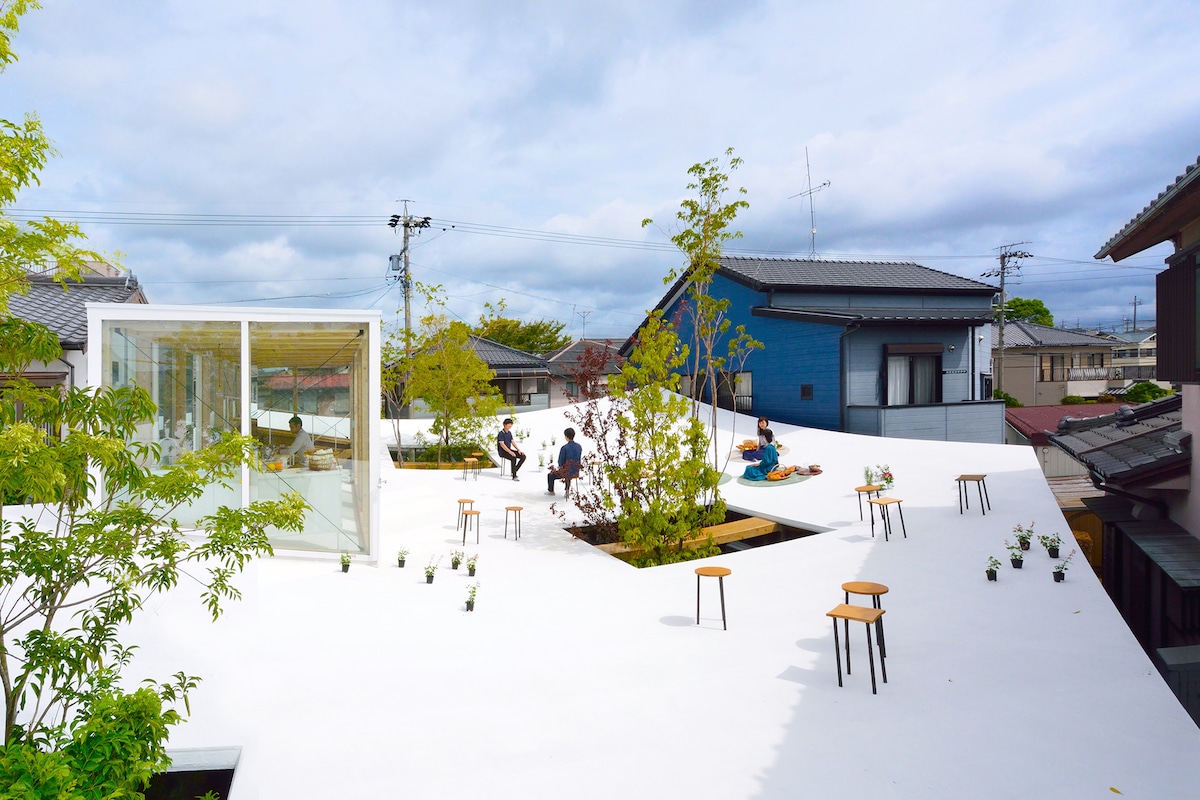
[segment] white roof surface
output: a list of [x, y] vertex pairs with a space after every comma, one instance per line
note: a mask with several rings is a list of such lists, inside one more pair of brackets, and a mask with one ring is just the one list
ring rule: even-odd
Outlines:
[[[1030, 448], [874, 438], [773, 425], [789, 452], [783, 463], [821, 463], [825, 473], [793, 486], [722, 486], [729, 505], [826, 531], [803, 539], [696, 562], [637, 570], [573, 538], [550, 512], [536, 444], [566, 426], [561, 408], [521, 415], [517, 426], [532, 429], [521, 483], [487, 470], [475, 483], [449, 471], [392, 471], [381, 491], [383, 560], [341, 572], [337, 562], [280, 558], [257, 561], [239, 581], [246, 596], [213, 625], [187, 586], [153, 602], [131, 633], [142, 646], [136, 667], [160, 679], [182, 668], [205, 679], [192, 698], [193, 716], [172, 735], [172, 747], [243, 746], [232, 798], [956, 798], [1107, 797], [1168, 798], [1194, 796], [1200, 783], [1200, 733], [1140, 648], [1081, 555], [1062, 584], [1051, 581], [1052, 561], [1035, 542], [1020, 572], [1009, 567], [1002, 543], [1017, 522], [1072, 540]], [[849, 579], [883, 582], [888, 681], [872, 696], [862, 624], [850, 626], [854, 672], [838, 688], [830, 610], [844, 599], [839, 585]], [[909, 536], [888, 540], [859, 518], [854, 490], [866, 464], [893, 468]], [[461, 546], [454, 519], [459, 497], [473, 498], [482, 520], [477, 579], [449, 568], [449, 551]], [[955, 476], [986, 472], [993, 512], [959, 514]], [[722, 631], [716, 581], [705, 579], [701, 625], [696, 625], [696, 566], [724, 565], [729, 630]], [[503, 538], [504, 505], [524, 505], [522, 539]], [[997, 583], [983, 576], [989, 554], [1005, 561]], [[436, 582], [426, 585], [421, 567], [441, 556]], [[480, 581], [475, 612], [465, 612], [467, 586]], [[744, 439], [753, 421], [741, 416], [729, 441]], [[404, 570], [394, 564], [400, 545], [412, 550]]]

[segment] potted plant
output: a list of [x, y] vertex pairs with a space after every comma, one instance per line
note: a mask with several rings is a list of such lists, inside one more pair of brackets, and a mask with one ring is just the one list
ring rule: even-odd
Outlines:
[[1006, 538], [1004, 545], [1009, 552], [1011, 564], [1014, 569], [1021, 569], [1023, 566], [1023, 549], [1019, 543], [1011, 545]]
[[868, 466], [863, 466], [864, 482], [865, 485], [874, 485], [874, 472], [872, 467]]
[[1001, 566], [1001, 562], [993, 556], [989, 556], [988, 561], [988, 566], [986, 572], [988, 581], [997, 581], [997, 569]]
[[876, 465], [875, 470], [876, 479], [883, 489], [890, 490], [894, 485], [894, 476], [888, 464]]
[[1069, 564], [1076, 551], [1072, 550], [1070, 554], [1058, 564], [1054, 568], [1053, 574], [1055, 582], [1061, 582], [1065, 580], [1065, 571], [1069, 568]]
[[350, 555], [347, 551], [342, 551], [340, 557], [341, 569], [343, 573], [348, 572], [352, 559]]
[[466, 559], [466, 565], [468, 569], [468, 576], [475, 576], [476, 572], [476, 566], [478, 558], [478, 554], [474, 554]]
[[468, 597], [466, 603], [466, 611], [473, 611], [474, 607], [477, 590], [479, 586], [478, 582], [475, 583], [468, 588]]
[[543, 454], [539, 454], [538, 459], [538, 464], [539, 468], [543, 468], [545, 465], [545, 458]]
[[424, 569], [427, 584], [432, 584], [437, 570], [440, 557], [436, 563], [432, 558]]
[[453, 570], [457, 570], [464, 559], [464, 552], [460, 550], [451, 550], [451, 562]]
[[1059, 558], [1059, 549], [1062, 543], [1061, 537], [1056, 533], [1048, 536], [1044, 535], [1038, 537], [1039, 542], [1047, 551], [1050, 558]]
[[406, 558], [409, 552], [408, 548], [399, 548], [397, 555], [397, 562], [399, 568], [403, 568], [406, 562]]
[[1021, 550], [1030, 550], [1030, 541], [1034, 534], [1034, 522], [1031, 522], [1030, 526], [1026, 528], [1019, 524], [1013, 528], [1014, 535], [1019, 544]]
[[550, 443], [551, 447], [555, 446], [556, 444], [556, 436], [551, 435]]

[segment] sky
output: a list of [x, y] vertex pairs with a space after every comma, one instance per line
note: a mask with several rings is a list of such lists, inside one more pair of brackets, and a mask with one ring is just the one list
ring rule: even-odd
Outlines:
[[474, 323], [488, 304], [505, 300], [510, 317], [558, 320], [572, 336], [625, 338], [664, 293], [663, 279], [684, 260], [670, 243], [691, 165], [734, 151], [744, 162], [729, 181], [750, 203], [733, 224], [744, 236], [726, 246], [727, 254], [902, 260], [976, 279], [998, 266], [998, 248], [1014, 242], [1031, 255], [1008, 283], [1009, 294], [1042, 299], [1060, 323], [1110, 329], [1153, 324], [1154, 280], [1170, 247], [1161, 245], [1117, 264], [1095, 262], [1093, 254], [1200, 155], [1200, 87], [1192, 54], [1200, 28], [1200, 6], [1190, 2], [766, 2], [439, 2], [135, 2], [109, 4], [64, 0], [28, 14], [14, 44], [20, 59], [0, 77], [0, 119], [37, 111], [60, 153], [10, 211], [15, 218], [47, 212], [81, 221], [93, 247], [119, 256], [155, 303], [381, 308], [390, 322], [403, 300], [387, 266], [402, 244], [387, 218], [406, 212], [431, 219], [409, 250], [414, 280], [443, 287], [449, 314]]

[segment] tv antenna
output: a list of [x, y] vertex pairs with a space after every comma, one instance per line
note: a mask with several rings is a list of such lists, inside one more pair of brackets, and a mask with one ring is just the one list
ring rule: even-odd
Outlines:
[[586, 327], [587, 317], [594, 311], [590, 310], [583, 311], [575, 310], [575, 313], [582, 318], [582, 331], [581, 340], [586, 338]]
[[787, 199], [808, 197], [810, 207], [810, 228], [811, 240], [810, 258], [815, 258], [816, 254], [815, 239], [817, 231], [815, 223], [815, 211], [813, 199], [814, 194], [830, 186], [831, 182], [827, 180], [815, 187], [812, 186], [811, 173], [808, 151], [805, 147], [807, 186], [806, 190], [791, 196]]

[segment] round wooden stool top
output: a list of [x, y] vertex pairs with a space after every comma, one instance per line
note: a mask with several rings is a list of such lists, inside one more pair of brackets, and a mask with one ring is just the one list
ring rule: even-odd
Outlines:
[[519, 506], [508, 506], [504, 508], [507, 511], [514, 511], [518, 512], [523, 510], [523, 507]]
[[731, 570], [728, 568], [716, 566], [707, 566], [705, 567], [700, 567], [695, 569], [695, 573], [700, 576], [717, 577], [723, 577], [731, 574]]
[[474, 499], [461, 498], [456, 501], [461, 505], [470, 504], [474, 503]]
[[467, 510], [463, 512], [463, 516], [477, 516], [481, 514], [481, 512], [476, 510]]
[[879, 485], [869, 484], [857, 487], [854, 490], [859, 493], [871, 493], [880, 491], [883, 487]]
[[852, 594], [878, 596], [888, 592], [889, 588], [885, 585], [872, 582], [858, 581], [844, 582], [841, 587], [843, 591]]

